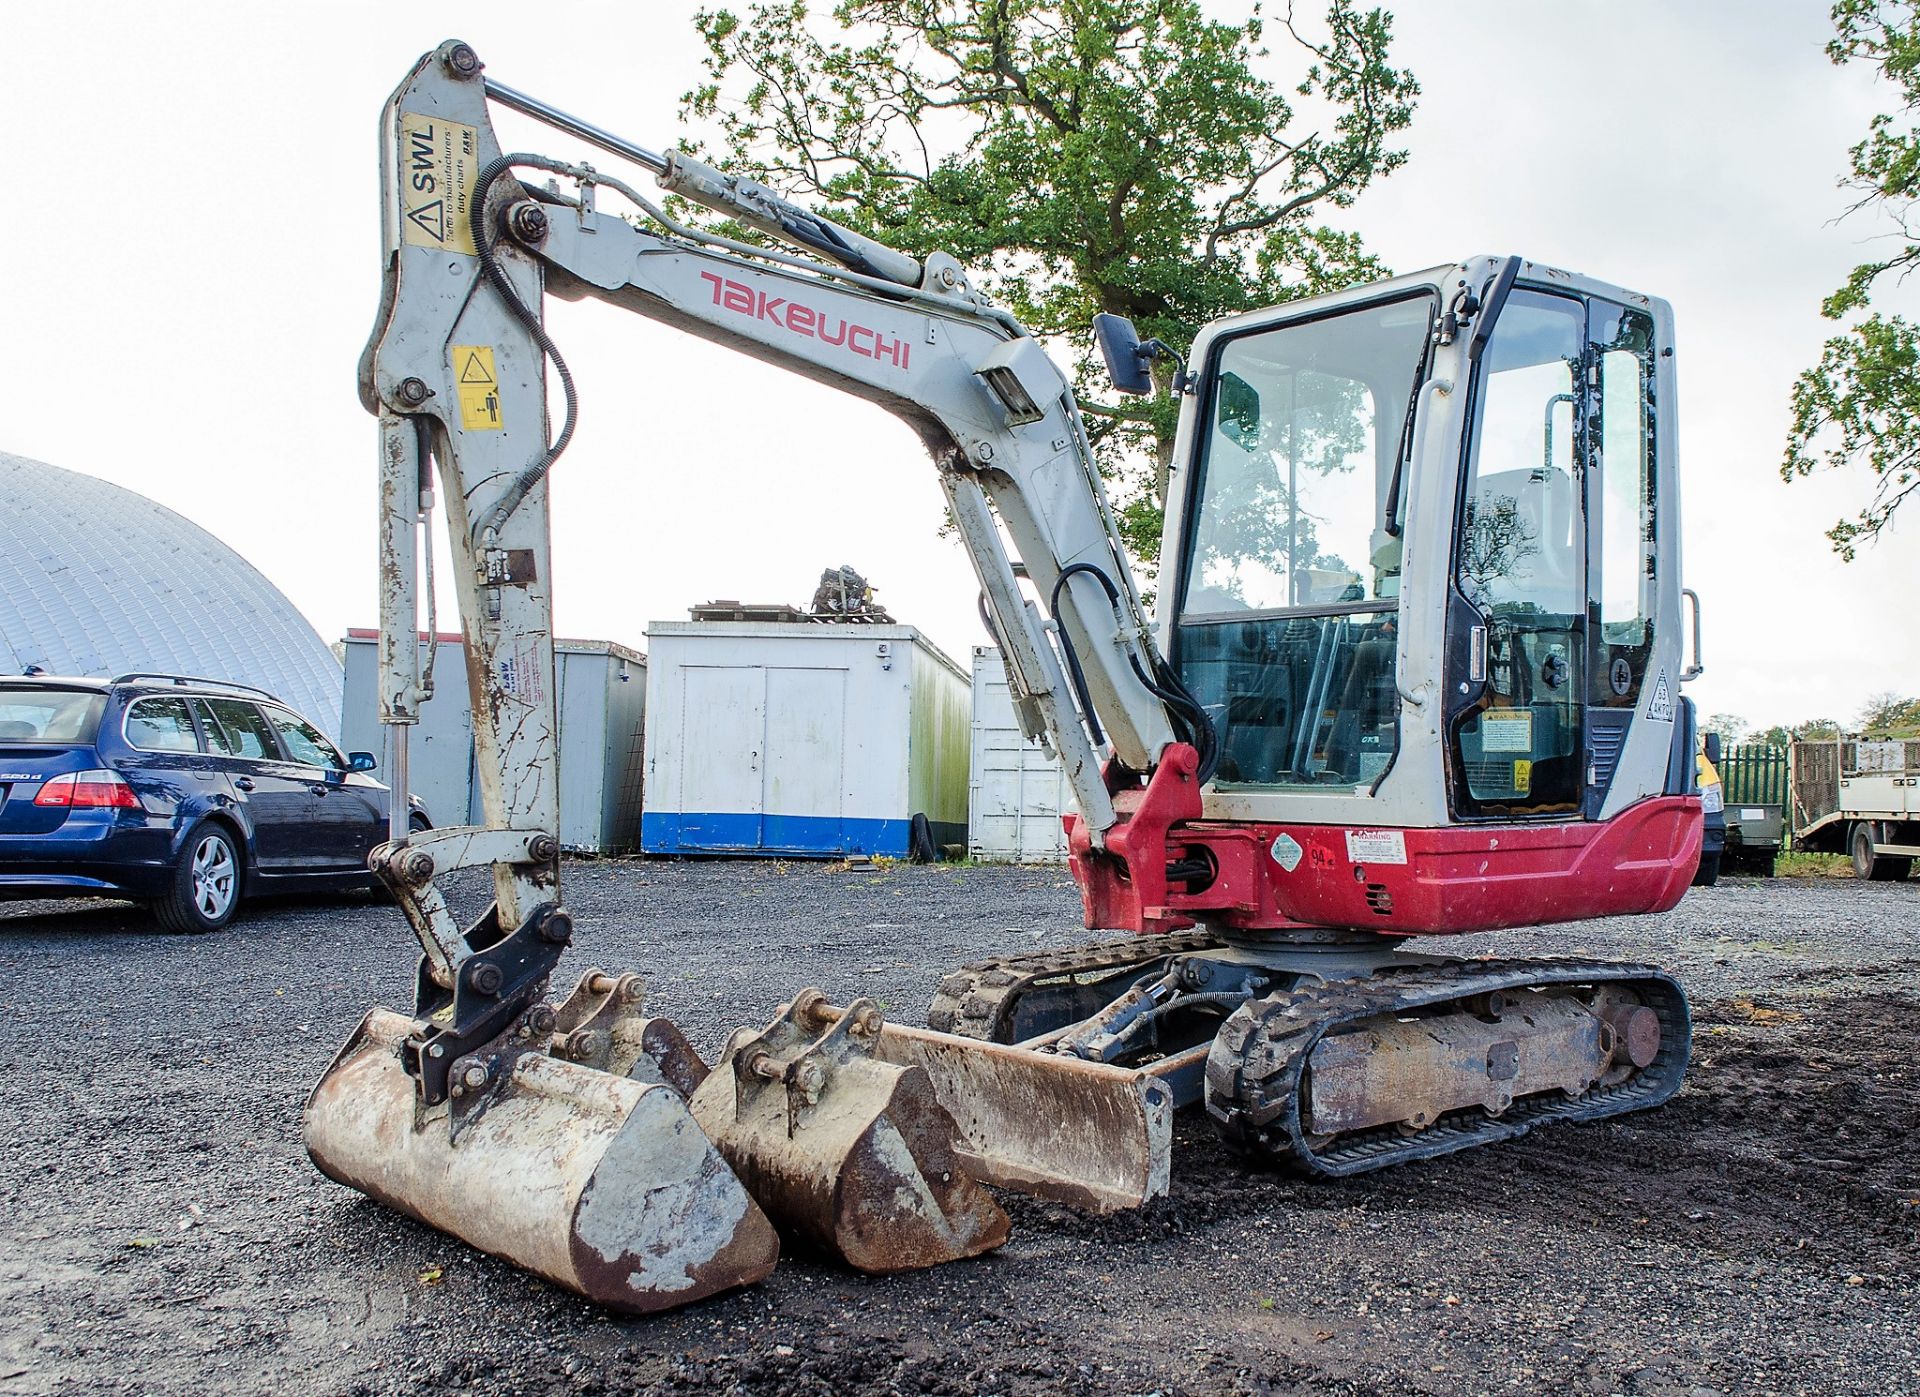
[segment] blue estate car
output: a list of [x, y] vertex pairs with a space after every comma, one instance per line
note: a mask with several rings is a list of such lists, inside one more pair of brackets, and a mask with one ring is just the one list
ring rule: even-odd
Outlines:
[[[365, 773], [375, 762], [367, 753], [345, 758], [316, 728], [261, 689], [171, 675], [129, 674], [111, 680], [34, 677], [0, 679], [0, 899], [88, 896], [126, 897], [148, 903], [163, 928], [181, 932], [211, 931], [230, 921], [243, 895], [370, 887], [367, 853], [388, 837], [390, 790]], [[428, 827], [417, 801], [409, 817], [415, 829]]]

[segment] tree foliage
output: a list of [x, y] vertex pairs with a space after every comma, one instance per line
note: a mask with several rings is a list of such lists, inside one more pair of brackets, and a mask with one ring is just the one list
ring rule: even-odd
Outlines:
[[1781, 475], [1790, 482], [1820, 469], [1865, 464], [1874, 479], [1873, 497], [1854, 519], [1838, 521], [1827, 533], [1836, 551], [1851, 561], [1860, 543], [1876, 538], [1920, 484], [1920, 328], [1902, 316], [1870, 311], [1873, 294], [1890, 276], [1896, 284], [1920, 263], [1920, 233], [1913, 220], [1920, 191], [1920, 10], [1906, 0], [1838, 0], [1831, 11], [1836, 33], [1826, 50], [1834, 63], [1871, 63], [1899, 94], [1899, 111], [1875, 115], [1866, 136], [1849, 151], [1850, 171], [1844, 183], [1860, 193], [1851, 211], [1874, 209], [1893, 219], [1899, 246], [1887, 256], [1860, 264], [1823, 304], [1823, 314], [1835, 320], [1861, 315], [1847, 331], [1826, 341], [1819, 364], [1801, 374], [1791, 393], [1792, 420]]
[[[1389, 62], [1390, 16], [1336, 0], [1311, 30], [1288, 9], [1274, 28], [1296, 69], [1287, 87], [1268, 78], [1267, 25], [1258, 13], [1238, 24], [1208, 17], [1198, 0], [839, 0], [822, 20], [801, 0], [759, 0], [744, 13], [703, 11], [696, 22], [708, 46], [708, 81], [685, 98], [689, 115], [716, 123], [725, 163], [915, 256], [945, 250], [969, 268], [978, 284], [1042, 336], [1077, 336], [1077, 382], [1084, 397], [1095, 382], [1085, 332], [1095, 311], [1119, 313], [1184, 354], [1202, 324], [1224, 315], [1369, 280], [1384, 272], [1356, 237], [1319, 221], [1405, 161], [1392, 138], [1409, 123], [1418, 83]], [[1156, 556], [1177, 405], [1162, 367], [1156, 396], [1143, 404], [1097, 408], [1092, 428], [1132, 550], [1144, 560]]]
[[1920, 730], [1920, 698], [1906, 697], [1892, 691], [1885, 691], [1871, 697], [1864, 706], [1859, 717], [1859, 729], [1863, 734], [1903, 736]]
[[1720, 733], [1723, 743], [1729, 745], [1739, 744], [1751, 730], [1751, 726], [1741, 715], [1725, 712], [1710, 715], [1702, 721], [1702, 730]]

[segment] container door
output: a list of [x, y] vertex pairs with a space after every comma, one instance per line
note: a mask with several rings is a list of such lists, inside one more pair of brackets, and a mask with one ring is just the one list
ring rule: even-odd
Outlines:
[[766, 670], [766, 760], [763, 765], [763, 846], [770, 850], [803, 853], [875, 852], [844, 820], [845, 791], [844, 748], [847, 673], [843, 669], [775, 668]]
[[681, 761], [680, 846], [687, 849], [736, 850], [761, 848], [763, 831], [767, 671], [758, 667], [688, 667], [682, 670], [683, 691]]

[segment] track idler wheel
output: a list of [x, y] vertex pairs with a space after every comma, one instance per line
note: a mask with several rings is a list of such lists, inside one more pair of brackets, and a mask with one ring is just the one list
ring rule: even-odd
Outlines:
[[419, 1106], [415, 1080], [402, 1067], [401, 1046], [418, 1027], [409, 1017], [376, 1008], [367, 1015], [310, 1095], [303, 1125], [308, 1153], [323, 1173], [375, 1200], [608, 1308], [641, 1313], [663, 1310], [766, 1278], [778, 1258], [778, 1238], [770, 1222], [692, 1118], [681, 1095], [670, 1085], [633, 1079], [551, 1056], [544, 1035], [503, 1038], [453, 1065], [454, 1098], [430, 1109]]
[[884, 1023], [879, 1009], [867, 998], [835, 1009], [820, 990], [804, 990], [765, 1031], [740, 1030], [729, 1043], [723, 1058], [692, 1096], [692, 1114], [776, 1224], [861, 1271], [875, 1274], [923, 1268], [990, 1251], [1007, 1241], [1009, 1217], [956, 1159], [957, 1125], [936, 1095], [925, 1068], [878, 1061], [873, 1054]]

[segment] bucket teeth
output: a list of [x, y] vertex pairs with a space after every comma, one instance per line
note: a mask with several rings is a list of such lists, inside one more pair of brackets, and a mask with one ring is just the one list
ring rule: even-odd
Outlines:
[[555, 1011], [552, 1044], [554, 1055], [590, 1068], [640, 1080], [670, 1085], [684, 1097], [690, 1097], [710, 1070], [676, 1025], [664, 1018], [645, 1017], [641, 1012], [645, 997], [643, 978], [634, 974], [616, 976], [591, 968]]
[[666, 1309], [765, 1278], [776, 1262], [779, 1242], [771, 1224], [697, 1125], [677, 1089], [532, 1051], [506, 1055], [481, 1110], [468, 1105], [456, 1140], [449, 1105], [422, 1109], [399, 1051], [415, 1021], [377, 1007], [368, 1014], [309, 1097], [304, 1123], [305, 1142], [312, 1160], [328, 1177], [608, 1308], [641, 1313]]
[[869, 999], [835, 1010], [818, 990], [803, 991], [765, 1031], [736, 1033], [720, 1063], [692, 1096], [692, 1113], [761, 1205], [782, 1227], [866, 1273], [883, 1273], [923, 1268], [992, 1250], [1006, 1242], [1010, 1224], [1005, 1212], [961, 1166], [955, 1152], [957, 1129], [923, 1068], [879, 1061], [873, 1055], [884, 1021]]

